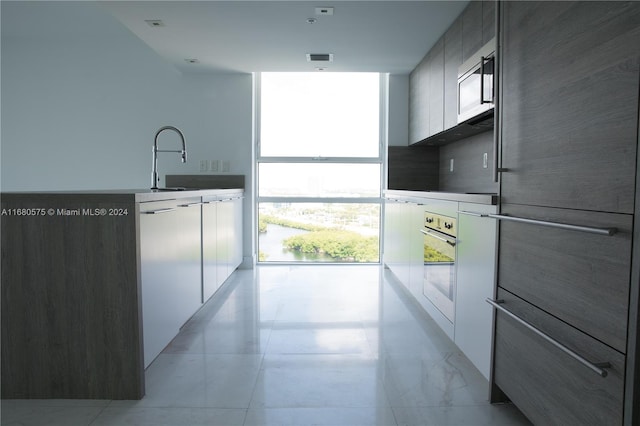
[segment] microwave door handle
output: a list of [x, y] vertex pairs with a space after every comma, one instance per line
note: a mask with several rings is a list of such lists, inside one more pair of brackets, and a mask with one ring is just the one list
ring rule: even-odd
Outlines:
[[484, 96], [484, 83], [485, 63], [485, 58], [486, 57], [482, 56], [480, 62], [480, 104], [484, 104], [485, 103]]
[[487, 103], [491, 103], [494, 101], [492, 100], [485, 100], [484, 95], [484, 90], [485, 86], [484, 82], [485, 72], [485, 63], [492, 60], [492, 57], [486, 57], [482, 56], [481, 58], [480, 67], [480, 103], [483, 104]]

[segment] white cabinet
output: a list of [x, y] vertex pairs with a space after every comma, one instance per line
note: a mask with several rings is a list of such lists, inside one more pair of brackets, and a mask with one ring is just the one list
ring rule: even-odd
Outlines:
[[237, 195], [230, 200], [233, 205], [232, 222], [233, 233], [231, 255], [232, 255], [231, 266], [231, 272], [240, 266], [243, 260], [243, 198], [241, 195]]
[[415, 249], [411, 243], [412, 236], [418, 235], [418, 230], [412, 226], [412, 216], [415, 212], [416, 204], [405, 200], [387, 199], [385, 203], [385, 241], [384, 262], [402, 284], [410, 291], [411, 285], [411, 271], [412, 259], [415, 260]]
[[[497, 225], [496, 219], [460, 213], [458, 217], [457, 270], [457, 283], [455, 313], [454, 340], [457, 345], [485, 377], [489, 380], [493, 326], [493, 314], [492, 307], [484, 300], [494, 297], [495, 287]], [[463, 203], [459, 203], [459, 212], [471, 212], [483, 214], [497, 214], [497, 206]]]
[[215, 197], [203, 197], [202, 216], [202, 252], [203, 256], [202, 263], [202, 301], [206, 302], [215, 292], [220, 287], [217, 279], [218, 259], [217, 205], [220, 204]]
[[219, 197], [203, 197], [202, 224], [203, 280], [203, 302], [207, 301], [222, 285], [225, 281], [242, 262], [242, 215], [243, 203], [241, 194], [234, 194], [229, 196]]
[[183, 198], [178, 200], [159, 201], [140, 203], [139, 237], [140, 247], [140, 262], [144, 348], [144, 364], [146, 368], [178, 332], [180, 328], [201, 305], [201, 259], [200, 198]]

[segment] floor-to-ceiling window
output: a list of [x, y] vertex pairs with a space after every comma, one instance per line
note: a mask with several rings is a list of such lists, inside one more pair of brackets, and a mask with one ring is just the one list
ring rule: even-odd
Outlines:
[[258, 78], [258, 144], [256, 152], [258, 227], [258, 262], [380, 262], [380, 224], [384, 126], [382, 102], [385, 96], [384, 76], [376, 73], [262, 73]]

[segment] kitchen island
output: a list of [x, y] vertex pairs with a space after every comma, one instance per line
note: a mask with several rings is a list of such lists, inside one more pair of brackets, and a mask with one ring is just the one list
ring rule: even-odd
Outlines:
[[[232, 222], [241, 220], [242, 189], [207, 189], [176, 191], [127, 190], [2, 193], [2, 398], [133, 399], [141, 399], [145, 393], [144, 370], [176, 333], [181, 325], [205, 302], [202, 295], [203, 241], [217, 230], [209, 228], [203, 235], [203, 206], [225, 205], [224, 211], [234, 211], [232, 219], [225, 213], [225, 222], [216, 222], [215, 209], [208, 208], [206, 221], [227, 228], [220, 235], [233, 235], [233, 243], [227, 238], [219, 242], [220, 253], [224, 254], [224, 275], [216, 280], [224, 281], [238, 265], [242, 237], [228, 230], [242, 229]], [[208, 250], [204, 255], [208, 264], [216, 261]], [[240, 208], [227, 209], [226, 204], [239, 204]]]

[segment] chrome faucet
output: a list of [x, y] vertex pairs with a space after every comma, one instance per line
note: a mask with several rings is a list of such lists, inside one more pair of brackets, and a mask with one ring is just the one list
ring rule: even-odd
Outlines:
[[[155, 135], [153, 148], [152, 149], [152, 181], [151, 190], [158, 189], [157, 184], [159, 180], [157, 165], [157, 156], [158, 152], [170, 152], [181, 153], [182, 163], [185, 163], [187, 159], [187, 156], [185, 140], [183, 133], [177, 128], [173, 126], [164, 126], [159, 129]], [[180, 137], [182, 145], [182, 150], [158, 150], [158, 137], [164, 130], [172, 130], [176, 132]]]

